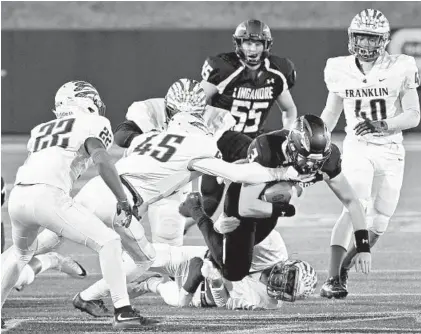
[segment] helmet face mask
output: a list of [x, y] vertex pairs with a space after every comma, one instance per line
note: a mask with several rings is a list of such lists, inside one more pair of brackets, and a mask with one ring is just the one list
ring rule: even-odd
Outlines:
[[273, 266], [268, 278], [267, 285], [267, 294], [272, 298], [284, 301], [293, 302], [297, 299], [303, 299], [314, 293], [317, 283], [317, 275], [314, 269], [306, 261], [296, 260], [285, 260], [287, 261], [282, 261]]
[[348, 46], [349, 52], [361, 61], [370, 62], [374, 61], [385, 53], [386, 47], [390, 40], [390, 26], [388, 20], [380, 11], [373, 9], [365, 9], [354, 17], [348, 29], [348, 38], [349, 36]]
[[238, 25], [233, 36], [233, 40], [235, 51], [240, 59], [252, 66], [260, 64], [264, 59], [268, 57], [273, 43], [270, 28], [262, 22], [258, 20], [248, 20]]
[[331, 135], [323, 121], [318, 117], [314, 115], [305, 115], [300, 117], [295, 121], [287, 138], [286, 152], [294, 167], [300, 174], [313, 174], [321, 170], [324, 164], [329, 158], [331, 154]]

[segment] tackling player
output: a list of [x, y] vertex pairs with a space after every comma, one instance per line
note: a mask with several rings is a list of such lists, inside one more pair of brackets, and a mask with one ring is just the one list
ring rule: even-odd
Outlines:
[[[322, 117], [329, 129], [333, 130], [343, 109], [347, 123], [344, 144], [343, 169], [346, 176], [367, 213], [369, 225], [369, 242], [371, 248], [386, 230], [390, 220], [397, 206], [403, 179], [405, 150], [402, 144], [403, 139], [402, 131], [418, 126], [420, 119], [420, 110], [419, 99], [416, 88], [420, 85], [419, 74], [414, 58], [403, 54], [389, 55], [385, 49], [390, 40], [390, 27], [387, 18], [377, 9], [365, 9], [354, 17], [348, 29], [348, 46], [351, 56], [335, 57], [327, 60], [325, 71], [325, 80], [329, 93]], [[324, 297], [343, 298], [347, 296], [347, 274], [356, 253], [355, 245], [346, 254], [352, 231], [350, 211], [345, 207], [332, 232], [329, 277], [319, 293]]]
[[[157, 98], [134, 102], [128, 109], [125, 121], [117, 126], [115, 133], [115, 143], [121, 147], [128, 148], [135, 137], [139, 135], [157, 131], [161, 132], [166, 130], [170, 119], [179, 111], [180, 107], [179, 98], [178, 94], [187, 94], [201, 102], [204, 106], [206, 102], [206, 96], [203, 94], [199, 94], [199, 85], [191, 85], [192, 80], [183, 78], [178, 80], [172, 84], [164, 98]], [[149, 213], [152, 236], [153, 243], [163, 243], [178, 246], [183, 245], [183, 234], [185, 226], [185, 219], [178, 213], [178, 207], [186, 193], [191, 192], [191, 187], [187, 186], [188, 189], [179, 191], [163, 199], [153, 207], [149, 208]], [[235, 120], [228, 111], [208, 105], [206, 105], [203, 115], [206, 125], [213, 134], [214, 139], [219, 139], [222, 134], [235, 125]], [[192, 90], [185, 90], [191, 86]]]
[[[368, 245], [368, 232], [366, 228], [365, 215], [362, 207], [355, 194], [341, 170], [341, 154], [336, 145], [331, 143], [330, 133], [321, 119], [314, 115], [306, 115], [298, 118], [294, 123], [291, 130], [279, 130], [257, 137], [249, 147], [249, 161], [254, 161], [266, 167], [285, 166], [290, 166], [307, 178], [299, 183], [304, 188], [323, 180], [327, 183], [329, 187], [349, 211], [352, 219], [357, 247], [356, 268], [366, 273], [370, 272], [371, 257]], [[210, 251], [214, 262], [221, 271], [223, 277], [231, 281], [241, 280], [249, 272], [254, 245], [264, 239], [276, 225], [279, 217], [291, 216], [295, 215], [295, 208], [291, 204], [280, 202], [271, 203], [263, 201], [260, 197], [266, 186], [265, 184], [254, 185], [233, 183], [228, 187], [224, 211], [227, 216], [236, 217], [242, 222], [231, 232], [224, 235], [215, 231], [212, 221], [206, 214], [199, 193], [193, 193], [188, 196], [193, 198], [188, 207], [180, 206], [180, 213], [186, 216], [190, 216], [196, 221]], [[193, 206], [193, 199], [197, 203]]]
[[[276, 102], [282, 114], [283, 127], [280, 123], [277, 128], [290, 128], [297, 116], [297, 110], [289, 90], [295, 85], [296, 73], [294, 64], [288, 59], [271, 54], [273, 41], [270, 29], [265, 23], [253, 19], [242, 22], [238, 25], [233, 35], [234, 52], [224, 53], [207, 58], [202, 68], [202, 80], [201, 84], [206, 93], [209, 104], [229, 111], [236, 121], [236, 125], [229, 131], [224, 133], [218, 145], [222, 152], [222, 146], [227, 145], [229, 149], [223, 157], [224, 161], [233, 162], [246, 157], [248, 147], [253, 139], [263, 132], [264, 124], [272, 107]], [[204, 204], [206, 213], [211, 217], [220, 203], [225, 185], [217, 183], [215, 178], [204, 176], [202, 180], [201, 191], [204, 196]]]
[[123, 268], [121, 241], [119, 235], [111, 229], [106, 227], [103, 222], [80, 205], [74, 202], [70, 196], [74, 181], [86, 170], [91, 159], [97, 165], [99, 173], [113, 195], [118, 209], [123, 214], [119, 217], [123, 226], [130, 224], [132, 211], [117, 172], [107, 151], [113, 142], [113, 137], [109, 121], [104, 117], [105, 107], [96, 89], [89, 83], [82, 81], [72, 81], [63, 85], [56, 93], [54, 113], [58, 119], [36, 126], [31, 132], [31, 136], [27, 146], [29, 154], [25, 162], [18, 170], [14, 187], [9, 195], [9, 211], [13, 232], [13, 245], [8, 252], [2, 254], [1, 289], [2, 307], [25, 265], [31, 260], [37, 248], [37, 235], [41, 226], [77, 243], [82, 244], [98, 252], [103, 276], [109, 285], [115, 310], [113, 324], [114, 328], [123, 328], [134, 327], [151, 322], [131, 307], [126, 287], [126, 279]]
[[[252, 264], [249, 274], [240, 281], [231, 282], [222, 278], [219, 272], [208, 259], [204, 259], [207, 248], [203, 246], [190, 246], [176, 247], [168, 246], [168, 262], [159, 267], [153, 266], [154, 271], [159, 272], [165, 276], [161, 277], [152, 277], [129, 284], [129, 293], [130, 297], [136, 297], [148, 292], [158, 293], [168, 305], [179, 307], [191, 306], [202, 307], [209, 307], [216, 306], [234, 310], [239, 309], [252, 310], [277, 308], [281, 306], [282, 301], [292, 301], [305, 298], [314, 292], [317, 281], [317, 276], [315, 271], [307, 262], [298, 260], [289, 260], [285, 244], [279, 232], [273, 230], [265, 239], [254, 247]], [[222, 220], [237, 219], [232, 217], [223, 217]]]

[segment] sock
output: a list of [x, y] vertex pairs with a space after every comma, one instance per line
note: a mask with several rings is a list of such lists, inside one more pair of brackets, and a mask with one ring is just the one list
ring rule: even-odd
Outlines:
[[104, 279], [109, 287], [112, 300], [115, 308], [117, 309], [126, 306], [130, 306], [130, 303], [126, 285], [126, 275], [124, 271], [123, 261], [121, 256], [122, 252], [122, 249], [120, 240], [111, 240], [104, 245], [99, 252], [100, 265]]
[[[350, 249], [347, 253], [343, 261], [342, 267], [347, 270], [351, 269], [351, 265], [353, 259], [357, 253], [357, 251], [355, 245], [353, 244]], [[376, 244], [380, 236], [377, 234], [369, 230], [369, 239], [370, 249]]]
[[329, 272], [328, 277], [332, 277], [340, 275], [339, 274], [342, 262], [346, 254], [346, 249], [341, 246], [335, 245], [331, 245], [330, 252]]

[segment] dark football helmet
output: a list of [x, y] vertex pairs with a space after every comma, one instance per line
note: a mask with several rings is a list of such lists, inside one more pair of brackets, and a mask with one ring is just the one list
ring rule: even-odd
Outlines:
[[[273, 43], [273, 41], [270, 29], [266, 24], [258, 20], [253, 19], [243, 22], [238, 25], [233, 35], [233, 40], [235, 51], [240, 59], [251, 65], [256, 65], [262, 62], [266, 58], [268, 57]], [[260, 53], [253, 54], [245, 52], [242, 46], [243, 42], [248, 40], [259, 41], [263, 44], [263, 51], [260, 55]]]
[[331, 135], [325, 124], [321, 118], [315, 115], [307, 114], [298, 118], [293, 124], [287, 139], [287, 144], [286, 149], [288, 156], [292, 161], [294, 167], [299, 173], [306, 174], [313, 174], [320, 170], [331, 154]]
[[317, 275], [315, 270], [308, 262], [299, 260], [285, 260], [287, 261], [282, 261], [273, 266], [268, 277], [267, 286], [267, 292], [270, 297], [279, 300], [293, 302], [297, 299], [303, 299], [313, 294], [317, 285]]

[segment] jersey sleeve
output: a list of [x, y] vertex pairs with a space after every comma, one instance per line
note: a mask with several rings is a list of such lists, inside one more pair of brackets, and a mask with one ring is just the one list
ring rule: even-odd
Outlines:
[[86, 139], [89, 138], [96, 138], [100, 140], [104, 145], [107, 150], [111, 148], [114, 140], [113, 133], [111, 127], [110, 121], [106, 118], [101, 116], [97, 116], [89, 123], [91, 123], [89, 127], [88, 132]]
[[128, 109], [126, 116], [126, 119], [134, 122], [144, 133], [152, 131], [157, 129], [157, 124], [156, 117], [144, 101], [138, 101], [133, 103]]
[[328, 175], [329, 179], [333, 179], [334, 178], [341, 173], [342, 170], [341, 163], [342, 162], [341, 153], [338, 147], [334, 144], [332, 144], [332, 150], [331, 154], [329, 158], [323, 166], [322, 168], [322, 172]]
[[405, 76], [403, 89], [415, 89], [420, 86], [420, 78], [418, 69], [414, 57], [410, 56], [405, 56], [405, 60], [406, 60], [404, 64], [405, 68], [404, 69]]
[[288, 88], [289, 89], [290, 89], [295, 85], [296, 79], [296, 69], [294, 64], [290, 59], [286, 58], [282, 58], [275, 56], [271, 56], [270, 60], [274, 67], [278, 70], [285, 76]]
[[232, 70], [231, 66], [227, 63], [220, 57], [216, 56], [217, 57], [208, 57], [205, 61], [202, 67], [202, 71], [201, 73], [202, 79], [216, 86], [224, 80], [231, 74]]

